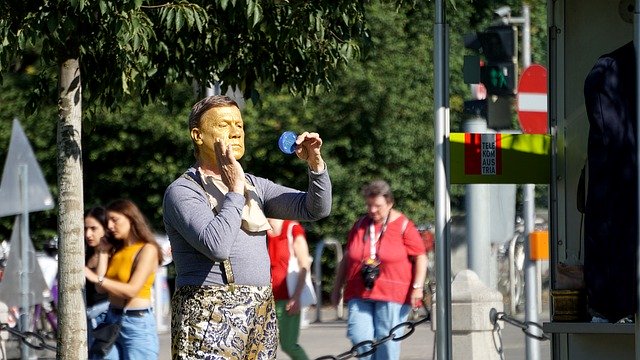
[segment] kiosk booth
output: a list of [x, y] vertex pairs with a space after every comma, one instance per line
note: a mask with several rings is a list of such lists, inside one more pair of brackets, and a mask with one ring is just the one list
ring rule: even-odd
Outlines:
[[[589, 168], [581, 180], [581, 175], [586, 164], [589, 145], [589, 107], [585, 100], [585, 82], [600, 57], [624, 46], [634, 40], [634, 0], [548, 0], [549, 82], [549, 122], [552, 138], [552, 163], [550, 183], [551, 287], [551, 320], [543, 324], [544, 333], [552, 335], [552, 360], [636, 359], [635, 323], [593, 322], [593, 314], [587, 311], [587, 294], [583, 277], [585, 264], [585, 218], [581, 208], [585, 191], [582, 186], [589, 188]], [[633, 198], [635, 192], [625, 189], [616, 189]], [[635, 83], [635, 75], [630, 73], [622, 76]], [[621, 299], [614, 294], [610, 294], [611, 304]], [[620, 266], [615, 260], [608, 260], [611, 267]], [[615, 285], [618, 279], [611, 276], [607, 281]], [[627, 225], [637, 227], [637, 219]], [[637, 251], [637, 239], [627, 239], [634, 243]]]

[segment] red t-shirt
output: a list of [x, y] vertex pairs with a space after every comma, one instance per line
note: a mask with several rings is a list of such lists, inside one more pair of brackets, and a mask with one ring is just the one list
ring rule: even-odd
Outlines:
[[[368, 230], [372, 220], [367, 217], [356, 223], [349, 233], [346, 247], [347, 251], [347, 278], [344, 293], [345, 302], [351, 299], [368, 299], [410, 304], [413, 275], [413, 264], [408, 257], [426, 253], [424, 243], [414, 224], [403, 215], [389, 222], [386, 229], [378, 241], [376, 253], [380, 264], [380, 274], [371, 290], [366, 290], [360, 273], [363, 261], [370, 256], [370, 241]], [[383, 224], [375, 225], [375, 233], [379, 235]], [[406, 221], [407, 225], [403, 235], [402, 228]]]
[[289, 226], [293, 226], [292, 231], [292, 236], [294, 240], [297, 236], [305, 236], [304, 228], [298, 223], [294, 221], [285, 220], [282, 225], [281, 234], [276, 236], [267, 235], [268, 244], [268, 248], [271, 264], [271, 283], [275, 300], [284, 300], [289, 299], [288, 291], [286, 282], [287, 270], [290, 256], [288, 244], [288, 232]]

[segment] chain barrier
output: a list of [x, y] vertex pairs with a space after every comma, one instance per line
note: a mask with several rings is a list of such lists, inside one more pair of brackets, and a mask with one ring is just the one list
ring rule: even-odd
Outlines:
[[[430, 320], [430, 316], [426, 316], [416, 321], [409, 321], [403, 322], [397, 325], [390, 330], [389, 335], [386, 336], [377, 340], [367, 340], [357, 343], [349, 350], [336, 356], [328, 355], [316, 358], [315, 360], [344, 360], [352, 357], [356, 358], [360, 358], [368, 356], [374, 353], [377, 349], [377, 347], [389, 341], [401, 341], [413, 334], [416, 326], [426, 322]], [[407, 330], [403, 335], [396, 337], [395, 332], [405, 327]]]
[[56, 346], [50, 345], [45, 342], [45, 337], [37, 333], [28, 331], [24, 332], [11, 328], [8, 323], [0, 323], [0, 331], [6, 331], [11, 334], [17, 337], [25, 344], [31, 348], [37, 350], [45, 350], [57, 351]]
[[499, 312], [493, 308], [490, 311], [490, 320], [493, 325], [493, 339], [494, 345], [501, 359], [504, 359], [504, 356], [502, 342], [501, 329], [498, 321], [503, 321], [521, 329], [525, 335], [525, 336], [533, 338], [539, 341], [543, 341], [550, 340], [549, 335], [544, 333], [540, 324], [530, 321], [521, 321], [503, 312]]

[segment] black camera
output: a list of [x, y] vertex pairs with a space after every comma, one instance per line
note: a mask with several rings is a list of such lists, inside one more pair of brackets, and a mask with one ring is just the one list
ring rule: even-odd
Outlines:
[[368, 259], [363, 262], [361, 269], [361, 274], [364, 284], [364, 285], [367, 290], [371, 290], [374, 286], [376, 280], [379, 276], [380, 272], [380, 267], [379, 269], [380, 262], [374, 259]]

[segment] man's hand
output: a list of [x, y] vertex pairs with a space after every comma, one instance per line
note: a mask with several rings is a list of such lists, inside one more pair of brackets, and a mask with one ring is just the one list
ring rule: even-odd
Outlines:
[[241, 165], [235, 158], [231, 145], [227, 145], [220, 139], [216, 139], [214, 146], [218, 166], [222, 181], [227, 186], [230, 191], [242, 194], [244, 193], [244, 183], [245, 185], [244, 171]]
[[298, 136], [296, 140], [296, 155], [301, 159], [307, 161], [309, 167], [315, 172], [319, 172], [325, 169], [325, 165], [321, 153], [322, 140], [318, 133], [304, 132]]

